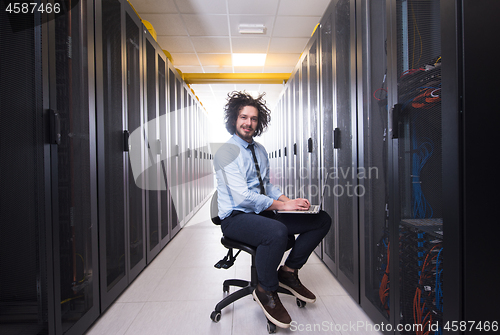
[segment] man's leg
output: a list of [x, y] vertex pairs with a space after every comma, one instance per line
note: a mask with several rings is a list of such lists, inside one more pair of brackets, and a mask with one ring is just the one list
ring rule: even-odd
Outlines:
[[253, 296], [263, 310], [267, 318], [276, 325], [282, 328], [286, 328], [290, 327], [291, 319], [288, 313], [282, 304], [278, 296], [277, 291], [279, 283], [276, 269], [280, 263], [287, 246], [288, 238], [288, 230], [285, 225], [280, 222], [261, 215], [251, 214], [240, 214], [224, 219], [221, 224], [222, 230], [226, 237], [252, 245], [256, 247], [256, 266], [259, 283], [256, 290], [253, 291]]
[[288, 229], [283, 223], [260, 215], [241, 213], [227, 218], [222, 221], [221, 226], [223, 232], [226, 237], [257, 247], [256, 256], [256, 265], [259, 282], [262, 288], [268, 291], [275, 291], [278, 287], [277, 268], [281, 261], [287, 245], [288, 237]]
[[300, 214], [287, 214], [276, 217], [287, 226], [290, 234], [299, 234], [294, 246], [291, 251], [286, 261], [284, 266], [278, 270], [279, 285], [292, 292], [298, 298], [306, 302], [315, 302], [316, 296], [304, 286], [303, 286], [298, 277], [298, 271], [306, 262], [312, 252], [329, 231], [331, 224], [331, 218], [326, 212], [322, 211], [316, 215]]
[[331, 225], [331, 218], [325, 211], [321, 211], [317, 214], [281, 214], [275, 217], [276, 219], [286, 225], [289, 234], [299, 234], [296, 240], [295, 245], [292, 249], [285, 263], [286, 266], [292, 269], [300, 269], [306, 262], [310, 255], [321, 241], [325, 237], [329, 230]]

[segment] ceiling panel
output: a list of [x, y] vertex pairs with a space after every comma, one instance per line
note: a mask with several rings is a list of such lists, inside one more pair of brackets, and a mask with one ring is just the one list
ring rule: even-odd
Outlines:
[[182, 16], [187, 30], [190, 36], [228, 36], [229, 32], [227, 20], [227, 15], [213, 15], [191, 14], [183, 14]]
[[194, 53], [195, 51], [191, 42], [189, 38], [177, 36], [162, 36], [158, 35], [157, 40], [158, 44], [164, 49], [171, 53]]
[[231, 54], [227, 53], [229, 54], [198, 54], [198, 56], [200, 60], [202, 66], [231, 67], [232, 65], [232, 59]]
[[269, 45], [270, 38], [264, 38], [248, 37], [244, 38], [236, 37], [238, 38], [233, 37], [231, 40], [232, 48], [232, 53], [267, 53]]
[[173, 64], [175, 67], [180, 66], [190, 66], [188, 65], [194, 66], [192, 65], [200, 66], [198, 59], [196, 54], [184, 53], [171, 53], [172, 58], [173, 60]]
[[178, 13], [174, 0], [132, 0], [130, 1], [135, 9], [141, 16], [145, 13]]
[[228, 2], [229, 14], [243, 14], [250, 15], [248, 14], [267, 15], [276, 15], [278, 8], [279, 0], [254, 0], [250, 1], [246, 0], [230, 0]]
[[229, 37], [192, 37], [191, 40], [195, 49], [197, 53], [231, 53], [230, 42]]
[[[174, 0], [180, 12], [184, 14], [227, 14], [226, 0], [209, 0], [211, 1], [203, 0]], [[156, 0], [159, 1], [164, 1], [162, 0]]]
[[203, 68], [200, 66], [181, 66], [183, 65], [178, 66], [174, 64], [177, 69], [184, 73], [203, 73]]
[[266, 60], [266, 67], [269, 66], [275, 66], [279, 67], [290, 66], [294, 67], [297, 63], [299, 59], [300, 55], [301, 54], [268, 54]]
[[270, 43], [269, 48], [269, 52], [272, 53], [302, 53], [310, 38], [292, 38], [272, 37]]
[[321, 17], [311, 17], [289, 16], [278, 16], [276, 19], [273, 37], [298, 37], [309, 38], [313, 32], [315, 27], [319, 22]]
[[306, 0], [308, 1], [300, 0], [281, 0], [278, 12], [278, 15], [299, 16], [320, 16], [324, 13], [328, 6], [331, 0]]

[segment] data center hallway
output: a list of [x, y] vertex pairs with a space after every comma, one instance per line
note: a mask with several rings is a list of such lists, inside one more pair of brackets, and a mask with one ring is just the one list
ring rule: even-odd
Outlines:
[[[222, 282], [230, 277], [246, 279], [250, 277], [250, 256], [244, 252], [240, 254], [234, 266], [227, 270], [217, 269], [212, 266], [228, 252], [220, 243], [221, 230], [210, 221], [209, 200], [126, 290], [86, 333], [86, 335], [137, 335], [141, 334], [154, 335], [190, 335], [201, 334], [242, 335], [267, 334], [265, 315], [250, 295], [223, 309], [221, 321], [217, 324], [211, 321], [210, 314], [219, 300], [223, 297]], [[371, 323], [364, 312], [341, 286], [320, 259], [314, 253], [300, 272], [302, 282], [317, 295], [317, 302], [300, 309], [296, 306], [294, 297], [279, 295], [293, 320], [291, 329], [277, 329], [277, 334], [320, 334], [324, 333], [347, 335], [381, 334], [374, 331], [368, 331], [363, 327], [355, 329], [351, 326]]]

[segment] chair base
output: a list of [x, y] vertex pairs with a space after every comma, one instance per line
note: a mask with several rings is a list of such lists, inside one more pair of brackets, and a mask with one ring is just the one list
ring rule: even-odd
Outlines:
[[[224, 281], [223, 286], [223, 292], [228, 293], [230, 286], [242, 287], [240, 289], [230, 294], [222, 299], [215, 307], [215, 309], [212, 313], [211, 318], [214, 322], [218, 322], [220, 320], [220, 316], [222, 309], [226, 307], [232, 303], [244, 297], [253, 293], [257, 286], [257, 283], [253, 283], [249, 281], [237, 279], [229, 279]], [[282, 287], [278, 287], [278, 293], [293, 295], [290, 291]], [[297, 305], [300, 307], [304, 307], [306, 303], [303, 301], [297, 298]], [[218, 320], [217, 317], [217, 313], [218, 315]]]
[[[256, 248], [237, 241], [232, 240], [226, 237], [222, 237], [221, 242], [225, 247], [229, 249], [228, 254], [225, 258], [217, 263], [214, 267], [221, 269], [227, 269], [233, 264], [236, 257], [239, 253], [242, 250], [250, 254], [252, 258], [251, 267], [251, 280], [231, 279], [225, 280], [223, 284], [223, 293], [229, 293], [231, 286], [240, 287], [240, 289], [226, 296], [215, 306], [215, 310], [210, 315], [211, 320], [215, 322], [219, 322], [221, 318], [222, 309], [236, 301], [248, 295], [252, 294], [257, 287], [258, 283], [257, 271], [255, 266]], [[276, 330], [276, 326], [271, 321], [267, 320], [268, 333], [274, 333]], [[293, 295], [292, 293], [285, 288], [279, 287], [277, 291], [284, 294]], [[297, 306], [301, 308], [305, 306], [307, 303], [297, 298], [296, 299]], [[232, 248], [239, 249], [237, 254], [234, 257]], [[295, 241], [293, 237], [293, 242]]]

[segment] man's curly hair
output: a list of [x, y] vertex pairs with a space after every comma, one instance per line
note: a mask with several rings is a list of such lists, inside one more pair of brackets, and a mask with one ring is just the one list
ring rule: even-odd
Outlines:
[[227, 102], [224, 108], [225, 113], [224, 117], [226, 128], [232, 136], [236, 131], [236, 123], [240, 110], [246, 106], [254, 106], [258, 111], [258, 121], [256, 130], [254, 136], [259, 136], [263, 132], [264, 132], [271, 120], [270, 111], [266, 105], [266, 101], [263, 98], [265, 93], [260, 94], [257, 98], [253, 98], [251, 95], [244, 91], [242, 92], [234, 91], [228, 94]]

